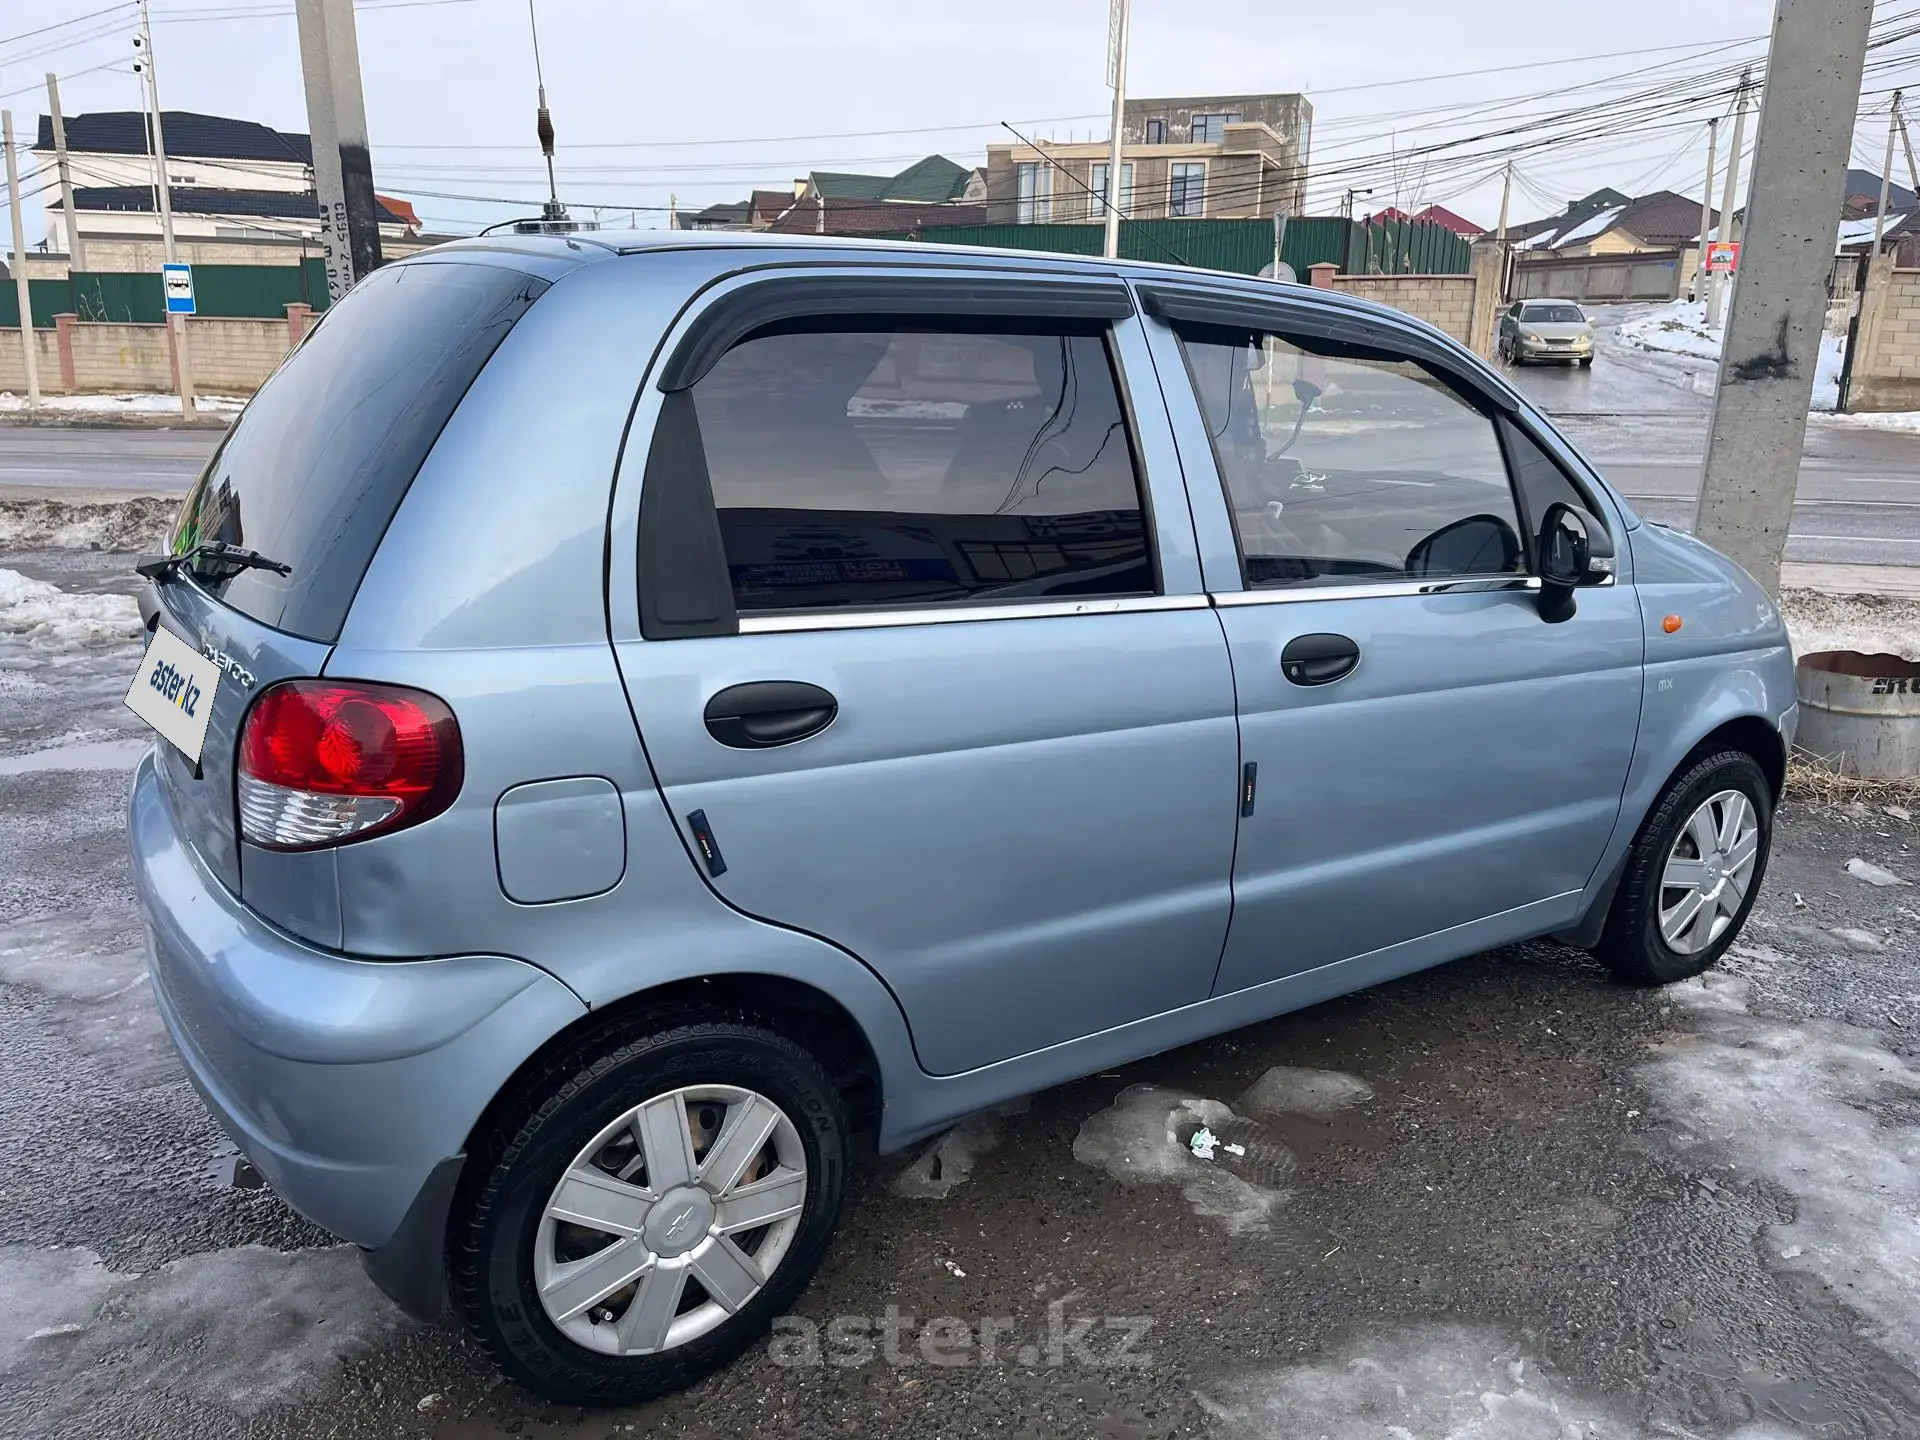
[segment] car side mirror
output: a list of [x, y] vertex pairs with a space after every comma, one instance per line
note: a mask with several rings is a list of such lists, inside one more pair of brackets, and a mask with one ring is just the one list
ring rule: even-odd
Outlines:
[[1549, 623], [1560, 623], [1575, 614], [1574, 591], [1579, 587], [1603, 583], [1613, 572], [1614, 550], [1606, 530], [1595, 518], [1567, 503], [1557, 502], [1545, 512], [1536, 546], [1536, 567], [1541, 584], [1539, 613]]
[[1304, 379], [1294, 379], [1293, 390], [1303, 411], [1310, 409], [1323, 393], [1321, 387]]

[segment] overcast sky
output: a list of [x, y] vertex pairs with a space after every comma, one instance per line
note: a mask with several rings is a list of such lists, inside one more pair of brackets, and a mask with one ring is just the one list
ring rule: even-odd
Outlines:
[[[686, 209], [788, 183], [811, 168], [890, 172], [933, 150], [978, 164], [1001, 119], [1058, 139], [1104, 136], [1106, 0], [883, 0], [709, 0], [701, 5], [538, 0], [546, 84], [558, 134], [561, 196], [579, 210], [637, 211], [639, 224], [660, 224], [671, 195]], [[1317, 110], [1310, 209], [1329, 213], [1346, 183], [1375, 187], [1357, 208], [1438, 200], [1490, 227], [1500, 206], [1499, 156], [1466, 167], [1443, 158], [1347, 176], [1345, 165], [1588, 105], [1599, 129], [1626, 96], [1763, 54], [1772, 0], [1552, 0], [1381, 0], [1253, 5], [1135, 0], [1129, 92], [1137, 96], [1304, 90]], [[545, 188], [533, 131], [534, 73], [525, 0], [362, 0], [358, 28], [377, 187], [409, 198], [436, 229], [462, 230], [535, 207]], [[246, 118], [297, 131], [306, 126], [291, 0], [154, 0], [153, 21], [163, 106]], [[44, 104], [43, 73], [58, 72], [67, 113], [137, 107], [139, 94], [129, 66], [133, 7], [34, 37], [4, 38], [100, 10], [108, 0], [5, 0], [0, 5], [0, 86], [26, 144]], [[1674, 116], [1630, 121], [1618, 133], [1521, 156], [1514, 219], [1534, 218], [1605, 183], [1634, 194], [1665, 186], [1698, 195], [1704, 163], [1704, 106]], [[1857, 151], [1876, 166], [1884, 119], [1863, 122]], [[1910, 64], [1866, 81], [1869, 91], [1920, 73]], [[1542, 61], [1568, 62], [1457, 78], [1424, 78]], [[1884, 21], [1915, 10], [1916, 0], [1881, 0]], [[429, 193], [526, 198], [526, 204], [479, 203]], [[1920, 38], [1879, 53], [1920, 55]], [[38, 201], [23, 206], [37, 236]]]

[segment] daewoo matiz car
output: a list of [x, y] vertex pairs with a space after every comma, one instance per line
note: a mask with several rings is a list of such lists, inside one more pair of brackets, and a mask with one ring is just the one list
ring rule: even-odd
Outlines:
[[1795, 710], [1791, 657], [1776, 606], [1737, 566], [1687, 536], [1643, 523], [1521, 395], [1459, 345], [1404, 315], [1320, 290], [1146, 264], [780, 237], [595, 236], [461, 241], [377, 271], [333, 309], [252, 400], [193, 487], [143, 601], [164, 689], [130, 690], [167, 735], [136, 771], [129, 826], [159, 1008], [206, 1103], [289, 1205], [362, 1249], [377, 1283], [421, 1317], [452, 1306], [512, 1378], [567, 1402], [625, 1402], [684, 1384], [741, 1350], [793, 1301], [827, 1253], [859, 1131], [894, 1151], [990, 1104], [1490, 947], [1549, 934], [1594, 950], [1627, 982], [1667, 983], [1711, 966], [1737, 935], [1762, 878]]

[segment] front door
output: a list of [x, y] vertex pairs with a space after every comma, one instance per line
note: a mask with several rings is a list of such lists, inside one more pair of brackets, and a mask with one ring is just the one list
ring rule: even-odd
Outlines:
[[1208, 556], [1217, 595], [1238, 689], [1244, 759], [1258, 766], [1236, 853], [1234, 921], [1216, 987], [1222, 993], [1361, 956], [1379, 956], [1382, 973], [1568, 924], [1618, 818], [1640, 707], [1643, 628], [1632, 587], [1612, 584], [1579, 590], [1577, 614], [1560, 624], [1543, 621], [1529, 572], [1532, 526], [1555, 499], [1607, 514], [1461, 371], [1445, 372], [1399, 350], [1390, 328], [1360, 325], [1339, 335], [1184, 325], [1157, 342], [1191, 379], [1197, 411], [1181, 434], [1189, 477], [1217, 472], [1222, 486], [1194, 485], [1195, 512], [1221, 495], [1235, 550]]
[[[1207, 998], [1228, 923], [1237, 747], [1231, 676], [1222, 632], [1201, 590], [1188, 512], [1139, 320], [1115, 281], [1107, 315], [1084, 295], [1049, 317], [1045, 279], [990, 290], [1013, 310], [995, 315], [977, 289], [956, 280], [949, 303], [916, 271], [906, 314], [882, 280], [864, 313], [840, 285], [830, 315], [793, 313], [739, 336], [692, 384], [644, 398], [626, 465], [646, 464], [639, 509], [640, 627], [616, 646], [647, 754], [696, 864], [722, 899], [750, 915], [820, 935], [870, 964], [902, 1002], [925, 1068], [953, 1074]], [[728, 290], [713, 305], [728, 314], [749, 303]], [[1129, 350], [1149, 383], [1127, 386]]]

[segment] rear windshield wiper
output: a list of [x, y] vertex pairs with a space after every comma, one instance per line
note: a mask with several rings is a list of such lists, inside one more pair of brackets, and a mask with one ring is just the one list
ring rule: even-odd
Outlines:
[[179, 554], [144, 556], [135, 566], [139, 574], [155, 581], [169, 580], [182, 566], [202, 577], [227, 579], [245, 569], [265, 569], [283, 576], [292, 574], [292, 567], [247, 548], [216, 541], [199, 544]]

